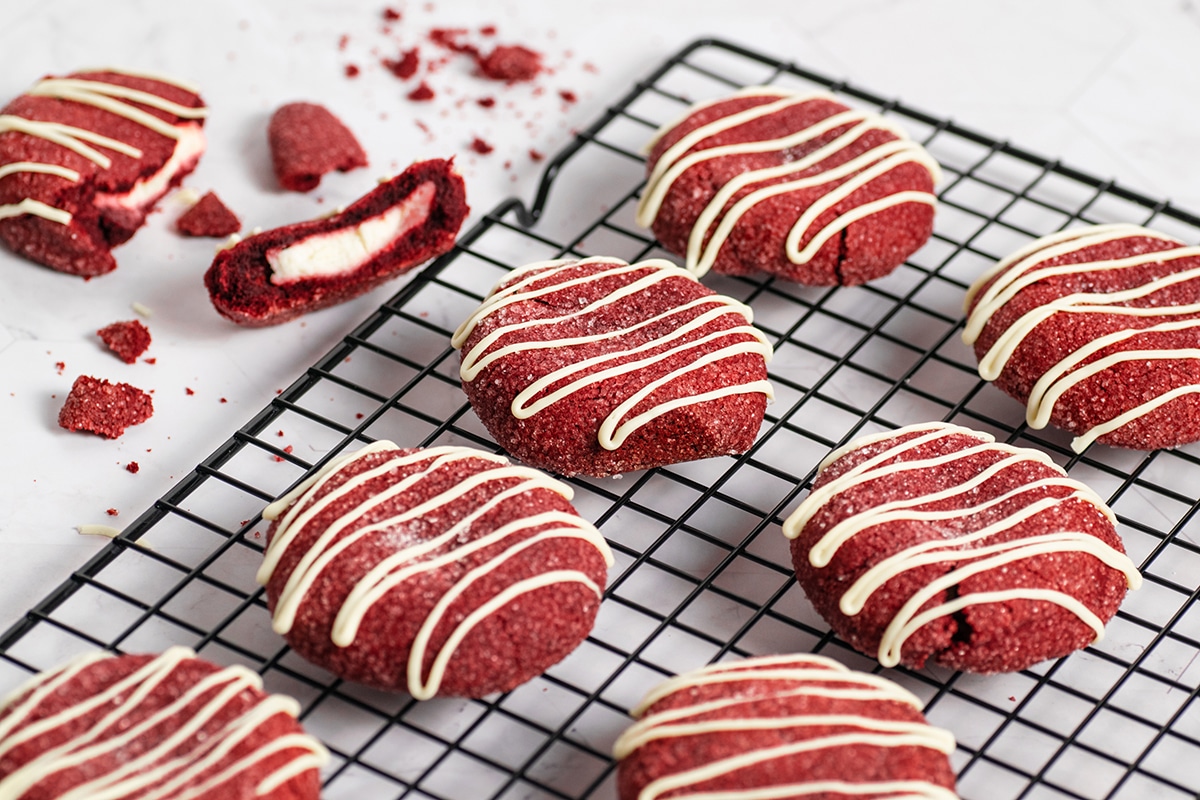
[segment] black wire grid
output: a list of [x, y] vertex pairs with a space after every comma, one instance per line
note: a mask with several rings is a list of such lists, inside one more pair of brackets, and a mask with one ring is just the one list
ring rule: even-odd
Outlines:
[[[263, 673], [267, 687], [299, 698], [306, 726], [333, 751], [323, 797], [336, 798], [614, 798], [610, 745], [630, 721], [625, 711], [661, 679], [723, 657], [794, 651], [824, 652], [858, 669], [879, 669], [833, 637], [794, 583], [781, 522], [798, 502], [820, 459], [832, 448], [861, 433], [941, 418], [994, 433], [998, 439], [1040, 448], [1111, 501], [1128, 550], [1145, 574], [1145, 588], [1130, 594], [1102, 641], [1080, 653], [1013, 675], [970, 676], [937, 669], [887, 671], [924, 700], [930, 721], [953, 731], [960, 745], [953, 758], [963, 798], [1191, 798], [1200, 791], [1200, 606], [1196, 603], [1200, 556], [1194, 520], [1200, 500], [1200, 448], [1143, 453], [1097, 446], [1075, 456], [1064, 432], [1027, 430], [1021, 405], [978, 380], [971, 351], [959, 341], [964, 290], [984, 268], [1026, 242], [1072, 224], [1123, 221], [1147, 224], [1190, 242], [1200, 240], [1200, 217], [874, 94], [725, 42], [702, 39], [663, 63], [550, 162], [532, 207], [511, 199], [497, 208], [252, 419], [108, 546], [0, 638], [0, 688], [96, 647], [135, 653], [185, 643], [218, 663], [244, 663]], [[750, 453], [602, 480], [574, 479], [576, 507], [608, 536], [617, 558], [595, 630], [579, 650], [544, 676], [500, 697], [417, 701], [340, 682], [296, 657], [271, 630], [264, 598], [253, 578], [263, 547], [262, 507], [336, 452], [384, 437], [406, 446], [453, 442], [496, 449], [461, 394], [450, 334], [509, 268], [540, 259], [606, 254], [632, 260], [665, 255], [632, 218], [645, 173], [641, 148], [656, 127], [679, 116], [687, 104], [751, 83], [828, 89], [896, 119], [943, 164], [945, 175], [933, 239], [894, 274], [864, 287], [831, 289], [709, 275], [708, 286], [749, 303], [776, 349], [770, 372], [778, 396]]]

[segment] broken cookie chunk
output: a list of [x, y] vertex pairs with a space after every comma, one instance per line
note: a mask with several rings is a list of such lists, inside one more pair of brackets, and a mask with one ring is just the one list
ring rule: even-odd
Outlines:
[[149, 394], [127, 383], [115, 383], [84, 375], [76, 379], [58, 417], [59, 425], [67, 430], [89, 432], [111, 439], [119, 438], [127, 428], [145, 421], [153, 415], [152, 401]]
[[367, 165], [367, 155], [354, 135], [338, 118], [321, 105], [303, 102], [286, 104], [278, 109], [272, 117], [268, 127], [268, 138], [274, 170], [281, 186], [292, 191], [306, 192], [316, 188], [322, 176], [335, 170], [344, 172]]
[[184, 235], [196, 237], [224, 237], [238, 232], [241, 228], [241, 221], [218, 197], [214, 192], [210, 191], [179, 217], [175, 224], [178, 232]]
[[97, 334], [109, 348], [124, 362], [132, 364], [147, 350], [151, 342], [150, 332], [144, 324], [136, 320], [125, 321], [113, 323], [98, 330]]

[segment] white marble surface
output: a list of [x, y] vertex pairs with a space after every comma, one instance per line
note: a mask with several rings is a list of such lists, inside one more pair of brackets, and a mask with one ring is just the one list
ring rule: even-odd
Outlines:
[[[186, 186], [217, 190], [248, 226], [267, 227], [317, 215], [363, 194], [376, 177], [420, 158], [457, 154], [474, 211], [468, 225], [508, 194], [530, 198], [541, 168], [527, 155], [530, 147], [550, 155], [667, 54], [699, 35], [719, 35], [873, 90], [1191, 209], [1200, 209], [1200, 108], [1191, 100], [1200, 95], [1200, 12], [1184, 0], [961, 3], [948, 0], [747, 3], [742, 9], [687, 0], [542, 2], [395, 2], [403, 18], [384, 33], [381, 3], [302, 0], [251, 3], [60, 0], [7, 8], [0, 30], [0, 98], [13, 98], [42, 76], [100, 64], [167, 72], [199, 83], [211, 108], [208, 152]], [[135, 240], [117, 250], [118, 271], [87, 282], [47, 270], [0, 250], [0, 438], [6, 449], [0, 472], [0, 629], [5, 628], [105, 543], [75, 531], [81, 523], [128, 524], [401, 284], [396, 283], [352, 303], [277, 328], [244, 331], [224, 321], [210, 308], [201, 281], [214, 243], [177, 237], [170, 228], [181, 204], [169, 197]], [[267, 166], [265, 121], [276, 106], [298, 98], [327, 104], [359, 135], [372, 160], [371, 169], [328, 178], [310, 196], [277, 191]], [[421, 105], [404, 98], [410, 87], [382, 69], [379, 59], [419, 44], [425, 57], [436, 55], [425, 35], [431, 28], [490, 24], [497, 27], [496, 42], [524, 44], [543, 52], [554, 71], [531, 84], [506, 87], [474, 78], [465, 59], [452, 60], [427, 78], [438, 97]], [[115, 441], [65, 432], [55, 422], [63, 396], [80, 373], [128, 382], [154, 392], [155, 417]], [[133, 302], [151, 307], [152, 364], [124, 365], [104, 349], [92, 332], [111, 321], [134, 318]], [[471, 153], [467, 145], [478, 135], [496, 147], [488, 156]], [[473, 100], [489, 94], [498, 99], [494, 109], [482, 109]], [[343, 75], [347, 62], [363, 68], [353, 81]], [[576, 93], [574, 104], [559, 97], [561, 88]]]

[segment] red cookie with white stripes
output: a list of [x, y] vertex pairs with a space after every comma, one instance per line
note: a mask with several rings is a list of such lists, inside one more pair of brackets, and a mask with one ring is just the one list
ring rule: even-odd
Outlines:
[[967, 295], [968, 318], [962, 339], [977, 352], [980, 376], [1027, 405], [1026, 422], [1035, 429], [1051, 423], [1076, 435], [1071, 448], [1080, 453], [1093, 442], [1144, 450], [1173, 447], [1200, 440], [1200, 248], [1136, 225], [1116, 224], [1073, 229], [1043, 237], [1006, 258], [978, 279]]
[[407, 450], [381, 440], [334, 461], [263, 512], [273, 522], [259, 579], [266, 587], [274, 628], [303, 657], [347, 680], [424, 699], [445, 695], [477, 697], [513, 688], [538, 675], [573, 651], [591, 630], [612, 557], [605, 539], [570, 506], [571, 488], [539, 472], [486, 452], [455, 445]]
[[791, 798], [834, 800], [841, 798], [926, 798], [930, 800], [956, 800], [955, 777], [947, 756], [956, 748], [951, 733], [929, 725], [921, 713], [922, 703], [906, 689], [880, 676], [851, 671], [832, 659], [813, 655], [759, 657], [713, 665], [668, 680], [651, 691], [631, 713], [638, 719], [614, 744], [620, 800], [657, 800], [664, 797]]
[[63, 272], [88, 277], [110, 272], [117, 266], [110, 250], [133, 236], [157, 201], [194, 169], [206, 145], [202, 127], [206, 111], [195, 88], [171, 78], [107, 69], [75, 73], [64, 78], [47, 77], [0, 111], [0, 237], [15, 253]]
[[779, 88], [758, 86], [691, 107], [683, 119], [660, 128], [651, 143], [647, 166], [649, 176], [636, 213], [638, 224], [651, 228], [664, 247], [684, 258], [687, 268], [700, 276], [711, 270], [732, 275], [769, 274], [807, 285], [856, 285], [888, 274], [925, 243], [931, 234], [936, 200], [932, 189], [941, 176], [937, 163], [898, 126], [878, 114], [848, 107], [827, 93], [797, 94]]
[[456, 332], [451, 343], [462, 351], [460, 374], [464, 390], [481, 421], [500, 445], [524, 462], [562, 474], [608, 475], [744, 451], [753, 444], [772, 393], [765, 368], [772, 352], [764, 334], [752, 326], [752, 311], [742, 303], [705, 288], [688, 272], [660, 258], [632, 264], [601, 256], [577, 261], [537, 262], [510, 272]]
[[300, 704], [288, 697], [263, 693], [261, 676], [242, 666], [223, 668], [198, 658], [188, 648], [174, 647], [157, 656], [93, 654], [36, 676], [0, 703], [0, 795], [13, 798], [134, 797], [144, 800], [315, 800], [320, 792], [319, 768], [329, 759], [325, 747], [304, 732], [296, 719]]
[[989, 435], [945, 423], [928, 423], [863, 437], [831, 453], [822, 463], [810, 494], [784, 522], [797, 577], [813, 606], [844, 640], [887, 667], [903, 664], [918, 669], [929, 663], [980, 673], [1017, 671], [1044, 660], [1064, 656], [1099, 639], [1128, 590], [1140, 586], [1142, 576], [1124, 552], [1111, 511], [1093, 491], [1067, 474], [1040, 451], [998, 443]]

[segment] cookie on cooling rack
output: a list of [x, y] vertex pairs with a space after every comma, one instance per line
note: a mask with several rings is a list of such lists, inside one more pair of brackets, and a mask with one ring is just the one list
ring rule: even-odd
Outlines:
[[1071, 448], [1080, 453], [1093, 442], [1145, 450], [1173, 447], [1200, 440], [1200, 249], [1154, 231], [1126, 223], [1073, 229], [1043, 237], [1001, 261], [970, 288], [967, 299], [968, 317], [963, 337], [978, 355], [980, 376], [1027, 405], [1027, 423], [1039, 429], [1050, 423], [1076, 434]]
[[850, 108], [824, 92], [800, 94], [773, 87], [748, 87], [730, 96], [694, 105], [681, 120], [660, 128], [652, 141], [647, 163], [648, 179], [638, 207], [638, 224], [651, 228], [664, 247], [684, 258], [687, 268], [700, 276], [711, 270], [732, 275], [747, 275], [761, 272], [808, 285], [856, 285], [888, 274], [927, 241], [932, 231], [935, 200], [933, 189], [941, 174], [937, 163], [899, 127], [878, 114]]
[[606, 542], [570, 505], [571, 488], [529, 467], [515, 466], [502, 457], [465, 447], [399, 448], [388, 442], [377, 442], [334, 462], [263, 513], [272, 523], [259, 580], [265, 584], [274, 626], [303, 657], [347, 680], [424, 699], [437, 695], [478, 696], [511, 689], [538, 675], [570, 653], [591, 630], [612, 557]]
[[117, 266], [110, 249], [132, 237], [156, 202], [194, 168], [206, 146], [201, 124], [206, 111], [196, 89], [172, 79], [106, 69], [45, 78], [0, 111], [0, 237], [15, 253], [66, 273], [89, 277], [107, 273]]
[[403, 173], [383, 183], [343, 211], [334, 216], [288, 225], [259, 233], [218, 251], [203, 279], [213, 306], [221, 315], [242, 326], [257, 327], [279, 324], [307, 313], [351, 300], [449, 250], [468, 211], [463, 180], [449, 160], [434, 159], [410, 165]]
[[461, 383], [475, 411], [496, 441], [521, 461], [562, 474], [602, 476], [714, 456], [744, 452], [753, 444], [772, 393], [765, 368], [772, 351], [764, 335], [753, 326], [749, 307], [703, 287], [692, 274], [659, 258], [632, 264], [600, 256], [577, 261], [536, 262], [513, 271], [500, 282], [455, 333], [451, 343], [462, 351]]
[[1141, 576], [1124, 551], [1110, 510], [1094, 492], [1068, 476], [1042, 452], [995, 442], [992, 436], [947, 423], [928, 423], [861, 438], [831, 453], [822, 463], [810, 494], [785, 521], [797, 577], [812, 604], [841, 638], [886, 666], [935, 664], [980, 673], [1016, 671], [1047, 659], [1061, 657], [1098, 639], [1129, 588], [1140, 586]]
[[261, 676], [241, 666], [222, 668], [198, 658], [188, 648], [174, 647], [158, 656], [94, 654], [38, 675], [0, 703], [0, 795], [7, 797], [90, 797], [189, 798], [193, 800], [316, 800], [320, 789], [319, 769], [329, 756], [320, 743], [304, 733], [296, 718], [300, 705], [291, 698], [263, 693]]
[[865, 797], [904, 797], [955, 800], [955, 777], [947, 756], [956, 748], [951, 733], [928, 725], [921, 712], [922, 703], [908, 691], [881, 676], [850, 671], [837, 662], [814, 654], [763, 657], [712, 665], [669, 680], [652, 690], [632, 713], [639, 720], [618, 738], [613, 753], [619, 760], [617, 781], [620, 800], [651, 800], [668, 795], [739, 798], [793, 797], [818, 798]]

